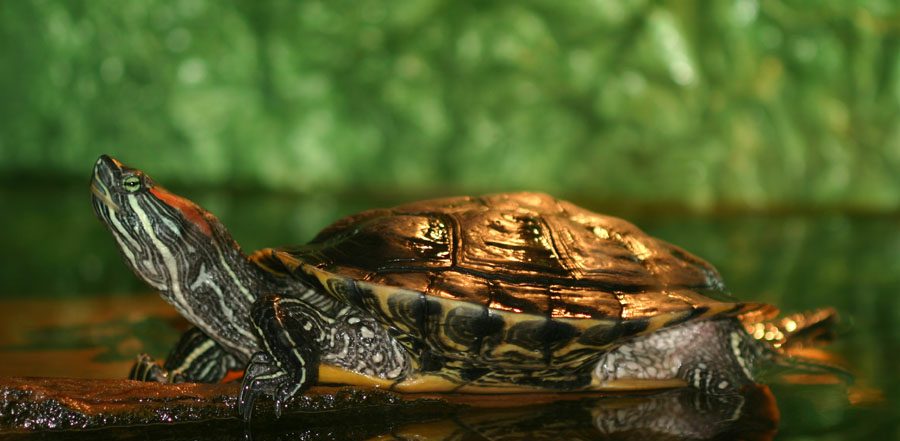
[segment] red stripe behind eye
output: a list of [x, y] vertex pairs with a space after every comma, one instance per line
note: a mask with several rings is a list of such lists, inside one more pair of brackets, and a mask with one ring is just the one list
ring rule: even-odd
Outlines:
[[211, 236], [211, 228], [202, 211], [197, 205], [190, 201], [179, 196], [173, 194], [159, 187], [153, 187], [148, 190], [164, 203], [180, 211], [186, 219], [199, 228], [206, 236]]

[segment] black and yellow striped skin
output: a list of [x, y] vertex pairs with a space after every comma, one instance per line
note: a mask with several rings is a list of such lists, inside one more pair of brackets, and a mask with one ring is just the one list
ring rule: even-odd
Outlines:
[[199, 329], [194, 327], [183, 334], [178, 342], [165, 359], [163, 366], [158, 365], [148, 354], [140, 354], [137, 361], [132, 367], [128, 378], [134, 380], [168, 383], [195, 382], [215, 383], [225, 378], [229, 371], [242, 369], [246, 363], [242, 363], [238, 358], [228, 352], [222, 345]]
[[[249, 320], [251, 306], [261, 292], [276, 292], [286, 289], [255, 266], [246, 264], [246, 258], [223, 225], [212, 215], [192, 202], [168, 192], [139, 170], [127, 167], [115, 159], [102, 156], [95, 166], [91, 187], [95, 212], [111, 232], [125, 260], [136, 275], [153, 287], [189, 321], [243, 362], [249, 360], [259, 343]], [[124, 183], [130, 180], [135, 184], [132, 190], [125, 189]]]
[[148, 357], [140, 357], [131, 374], [132, 379], [169, 382], [221, 380], [229, 367], [246, 366], [240, 409], [247, 418], [256, 396], [267, 393], [283, 400], [317, 381], [320, 368], [325, 368], [327, 378], [345, 378], [349, 372], [354, 381], [392, 381], [406, 373], [409, 364], [404, 349], [368, 315], [311, 288], [292, 277], [278, 277], [247, 258], [218, 219], [192, 202], [166, 191], [141, 171], [127, 166], [104, 155], [95, 163], [91, 183], [92, 200], [95, 213], [113, 235], [125, 261], [137, 276], [153, 287], [196, 328], [184, 335], [164, 366], [160, 367]]

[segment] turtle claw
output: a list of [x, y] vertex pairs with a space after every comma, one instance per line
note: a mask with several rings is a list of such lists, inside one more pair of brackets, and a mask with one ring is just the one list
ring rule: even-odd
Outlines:
[[136, 360], [129, 373], [128, 379], [132, 380], [165, 383], [170, 383], [168, 372], [155, 362], [152, 357], [145, 353], [142, 353], [137, 356]]
[[245, 375], [238, 401], [238, 408], [239, 414], [245, 422], [249, 422], [251, 418], [255, 400], [259, 392], [251, 389], [251, 383], [248, 383], [247, 378]]
[[283, 406], [289, 401], [302, 389], [301, 384], [294, 384], [293, 383], [284, 379], [277, 389], [275, 396], [275, 413], [277, 418], [281, 417]]
[[251, 359], [244, 376], [238, 402], [239, 415], [248, 423], [251, 419], [255, 401], [260, 395], [272, 397], [274, 401], [276, 418], [280, 418], [284, 405], [288, 401], [300, 390], [301, 386], [293, 382], [290, 376], [277, 366], [265, 352], [258, 352]]

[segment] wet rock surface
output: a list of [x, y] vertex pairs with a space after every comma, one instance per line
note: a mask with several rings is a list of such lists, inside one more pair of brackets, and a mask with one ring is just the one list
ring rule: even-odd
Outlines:
[[[207, 426], [214, 422], [214, 431], [240, 429], [247, 425], [238, 417], [237, 406], [238, 384], [163, 384], [122, 380], [91, 380], [79, 379], [14, 377], [0, 379], [0, 434], [97, 430], [101, 429], [196, 423], [204, 423], [196, 427], [198, 434], [210, 435]], [[422, 397], [405, 397], [385, 391], [353, 388], [317, 387], [286, 405], [280, 421], [309, 426], [346, 426], [359, 413], [373, 414], [382, 413], [401, 423], [422, 415], [438, 417], [462, 406], [438, 399]], [[271, 403], [260, 399], [254, 412], [252, 426], [277, 422]]]
[[234, 405], [233, 392], [237, 385], [199, 385], [195, 384], [165, 385], [122, 380], [94, 380], [51, 378], [27, 378], [5, 378], [0, 381], [0, 426], [3, 430], [44, 430], [87, 429], [109, 426], [192, 421], [206, 419], [229, 418]]
[[0, 377], [0, 439], [106, 439], [115, 440], [148, 439], [214, 439], [218, 441], [244, 439], [355, 439], [398, 440], [499, 439], [731, 439], [765, 440], [773, 438], [779, 419], [774, 399], [765, 387], [754, 388], [725, 400], [707, 398], [688, 389], [632, 395], [568, 394], [505, 395], [435, 395], [397, 394], [380, 390], [319, 386], [286, 404], [282, 418], [276, 420], [271, 401], [259, 400], [250, 425], [242, 421], [236, 412], [238, 384], [186, 384], [170, 385], [122, 380], [91, 380], [56, 378]]

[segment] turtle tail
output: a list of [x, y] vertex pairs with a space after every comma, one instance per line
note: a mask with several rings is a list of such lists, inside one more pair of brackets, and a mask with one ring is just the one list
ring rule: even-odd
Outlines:
[[773, 349], [770, 353], [770, 361], [759, 374], [765, 377], [781, 377], [789, 375], [826, 376], [836, 378], [846, 384], [853, 384], [854, 376], [838, 362], [833, 355], [820, 349], [835, 339], [837, 326], [839, 322], [837, 312], [832, 308], [821, 308], [769, 320], [755, 320], [752, 316], [742, 317], [742, 322], [749, 333], [758, 341], [762, 342]]
[[760, 377], [776, 378], [780, 377], [794, 383], [810, 383], [814, 384], [831, 383], [827, 378], [837, 379], [841, 384], [852, 385], [855, 380], [853, 374], [833, 361], [825, 359], [808, 357], [803, 355], [788, 355], [784, 353], [775, 353], [770, 366], [765, 367], [760, 373]]

